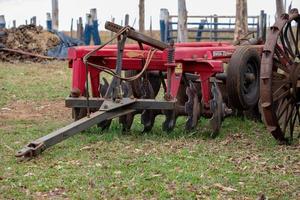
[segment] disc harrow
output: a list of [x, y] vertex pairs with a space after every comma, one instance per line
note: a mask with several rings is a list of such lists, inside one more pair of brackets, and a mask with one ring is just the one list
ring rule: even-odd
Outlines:
[[[209, 119], [213, 138], [218, 135], [223, 119], [233, 111], [227, 106], [236, 105], [236, 109], [246, 109], [257, 105], [258, 100], [257, 96], [259, 79], [257, 75], [259, 71], [257, 64], [257, 57], [262, 51], [262, 45], [245, 45], [241, 47], [224, 42], [215, 42], [173, 43], [167, 44], [149, 37], [136, 31], [128, 26], [123, 27], [107, 21], [105, 27], [116, 34], [113, 38], [101, 46], [85, 46], [68, 48], [69, 66], [72, 70], [72, 86], [70, 96], [65, 99], [66, 106], [72, 108], [75, 121], [69, 125], [31, 142], [17, 153], [16, 157], [30, 157], [35, 156], [51, 146], [95, 125], [103, 129], [108, 129], [112, 119], [118, 118], [123, 130], [129, 132], [136, 114], [141, 115], [141, 123], [144, 128], [140, 131], [147, 132], [152, 130], [157, 115], [162, 115], [166, 117], [162, 124], [162, 130], [168, 132], [173, 130], [176, 125], [176, 121], [179, 116], [186, 116], [185, 130], [190, 131], [196, 129], [200, 117], [205, 117]], [[229, 69], [235, 67], [232, 63], [237, 63], [238, 55], [245, 55], [246, 67], [241, 64], [237, 70]], [[226, 86], [227, 79], [227, 71], [231, 71], [230, 84], [236, 86], [232, 88]], [[228, 94], [235, 95], [234, 99], [239, 102], [229, 102]], [[128, 38], [137, 41], [137, 44], [125, 44]], [[249, 101], [241, 96], [249, 93], [253, 100]], [[102, 74], [109, 74], [112, 78], [109, 83]], [[118, 41], [116, 45], [108, 44], [115, 39]], [[237, 91], [226, 92], [226, 88]], [[251, 52], [256, 52], [255, 57], [251, 56]], [[243, 85], [242, 89], [235, 85]]]

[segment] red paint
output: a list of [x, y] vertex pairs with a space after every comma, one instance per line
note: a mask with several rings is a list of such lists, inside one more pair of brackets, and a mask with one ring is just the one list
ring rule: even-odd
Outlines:
[[[209, 78], [213, 76], [217, 73], [223, 72], [223, 63], [228, 63], [229, 60], [236, 47], [228, 43], [214, 42], [195, 42], [193, 43], [185, 43], [175, 44], [175, 64], [171, 65], [167, 65], [167, 50], [163, 51], [157, 51], [154, 55], [149, 65], [148, 70], [158, 70], [166, 72], [169, 66], [171, 69], [171, 76], [167, 77], [171, 79], [171, 85], [170, 92], [172, 96], [176, 98], [182, 73], [175, 73], [175, 68], [176, 64], [181, 63], [182, 65], [182, 72], [186, 72], [198, 74], [202, 84], [202, 92], [204, 104], [208, 106], [210, 98], [210, 82]], [[68, 54], [69, 64], [73, 71], [72, 84], [72, 88], [79, 88], [82, 95], [85, 87], [85, 66], [83, 62], [83, 57], [89, 52], [98, 47], [94, 46], [82, 46], [76, 47], [69, 48]], [[143, 45], [144, 50], [140, 50], [138, 44], [129, 44], [125, 46], [123, 61], [123, 70], [142, 70], [142, 58], [146, 59], [148, 53], [151, 48], [147, 45]], [[108, 45], [96, 52], [94, 56], [91, 58], [92, 62], [114, 69], [116, 64], [117, 45]], [[96, 97], [100, 96], [98, 92], [100, 71], [92, 67], [89, 67], [89, 71], [91, 79], [92, 96]]]

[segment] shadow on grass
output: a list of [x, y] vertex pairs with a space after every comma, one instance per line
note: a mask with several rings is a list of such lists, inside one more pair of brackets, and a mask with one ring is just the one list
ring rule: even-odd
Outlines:
[[[231, 117], [227, 118], [223, 121], [221, 129], [218, 135], [214, 138], [212, 138], [212, 131], [208, 119], [201, 118], [198, 124], [197, 128], [191, 131], [187, 131], [184, 129], [185, 123], [185, 117], [178, 117], [174, 130], [168, 132], [162, 131], [162, 124], [164, 120], [164, 116], [158, 116], [155, 121], [154, 125], [151, 131], [147, 132], [142, 132], [143, 126], [140, 122], [140, 116], [136, 116], [133, 124], [130, 131], [126, 132], [122, 132], [122, 125], [118, 124], [118, 120], [113, 120], [111, 125], [109, 129], [103, 130], [95, 126], [83, 132], [82, 134], [88, 137], [91, 142], [98, 140], [108, 141], [112, 141], [117, 139], [140, 140], [152, 140], [156, 141], [159, 140], [189, 139], [209, 140], [213, 140], [220, 141], [229, 136], [233, 134], [243, 134], [248, 137], [253, 138], [253, 140], [258, 137], [264, 137], [266, 133], [265, 129], [262, 123], [253, 121], [246, 119], [235, 117]], [[266, 138], [270, 139], [269, 137]]]

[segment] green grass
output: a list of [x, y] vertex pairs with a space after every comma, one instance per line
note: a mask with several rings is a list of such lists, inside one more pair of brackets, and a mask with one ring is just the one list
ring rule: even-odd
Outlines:
[[0, 106], [4, 106], [7, 102], [18, 100], [32, 100], [36, 101], [41, 100], [49, 100], [62, 99], [69, 94], [71, 81], [70, 69], [68, 69], [67, 63], [63, 62], [54, 62], [50, 63], [40, 63], [38, 64], [34, 63], [18, 64], [0, 63], [0, 89], [1, 95], [0, 102]]
[[[70, 122], [68, 115], [61, 115], [54, 112], [48, 116], [33, 117], [26, 119], [1, 117], [0, 113], [0, 199], [113, 199], [210, 199], [256, 199], [260, 194], [264, 194], [271, 199], [299, 199], [300, 165], [299, 146], [278, 146], [274, 140], [265, 130], [263, 124], [237, 118], [229, 118], [224, 121], [220, 136], [213, 140], [208, 137], [209, 133], [208, 120], [202, 119], [196, 131], [188, 133], [184, 131], [184, 118], [180, 118], [174, 131], [170, 133], [161, 132], [161, 124], [165, 117], [157, 118], [154, 129], [149, 133], [141, 133], [142, 128], [137, 117], [130, 133], [122, 133], [119, 125], [115, 120], [109, 130], [101, 132], [96, 126], [69, 139], [47, 150], [43, 154], [32, 160], [20, 163], [14, 156], [15, 152], [27, 143], [56, 129]], [[60, 102], [69, 93], [70, 73], [65, 63], [56, 62], [43, 65], [37, 64], [0, 64], [1, 87], [6, 88], [1, 91], [0, 101], [1, 108], [10, 106], [14, 100], [38, 103], [42, 106], [46, 102]]]

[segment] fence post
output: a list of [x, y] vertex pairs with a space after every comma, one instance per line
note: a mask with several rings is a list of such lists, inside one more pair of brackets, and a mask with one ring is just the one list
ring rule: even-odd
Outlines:
[[178, 23], [177, 27], [178, 31], [177, 36], [177, 42], [187, 42], [188, 38], [187, 25], [187, 15], [186, 4], [185, 0], [178, 0]]
[[59, 0], [52, 0], [52, 27], [54, 30], [58, 30], [59, 22], [58, 16], [59, 16], [58, 1]]
[[265, 42], [266, 41], [267, 29], [267, 14], [265, 13], [264, 12], [263, 23], [262, 29], [263, 27], [263, 33], [262, 38]]
[[5, 16], [4, 15], [0, 15], [0, 29], [5, 28], [6, 27]]
[[47, 21], [46, 19], [47, 31], [51, 31], [52, 29], [52, 23], [51, 14], [50, 13], [46, 13]]
[[[115, 18], [113, 16], [111, 19], [112, 24], [113, 23], [115, 23]], [[112, 38], [114, 34], [111, 30], [110, 34], [110, 38]], [[113, 42], [112, 40], [111, 45]]]
[[199, 24], [196, 36], [196, 41], [200, 41], [202, 36], [202, 34], [205, 24], [207, 21], [203, 19], [202, 19]]
[[235, 28], [234, 37], [234, 41], [238, 41], [242, 35], [246, 34], [248, 31], [248, 22], [247, 5], [247, 0], [236, 0], [236, 15]]
[[218, 39], [218, 31], [217, 33], [218, 29], [218, 17], [215, 13], [214, 16], [214, 41], [217, 41]]
[[168, 41], [169, 37], [169, 11], [167, 9], [163, 8], [161, 9], [160, 10], [160, 31], [161, 41], [166, 42]]
[[87, 13], [89, 14], [86, 14], [86, 22], [84, 30], [84, 41], [86, 45], [89, 45], [91, 40], [91, 28], [89, 28], [93, 25], [92, 20], [91, 14]]
[[77, 25], [77, 33], [76, 37], [81, 40], [83, 41], [84, 40], [83, 33], [83, 26], [82, 17], [79, 17], [79, 19]]
[[264, 10], [262, 10], [260, 11], [259, 22], [259, 29], [258, 34], [259, 32], [258, 38], [263, 38], [264, 32], [263, 34], [264, 28], [263, 29], [264, 25], [264, 17], [265, 13], [264, 15]]
[[126, 14], [125, 16], [125, 20], [124, 23], [125, 21], [124, 25], [126, 26], [129, 25], [129, 14]]
[[98, 29], [98, 23], [97, 14], [97, 10], [98, 9], [94, 8], [90, 10], [92, 21], [92, 30], [93, 40], [95, 45], [100, 45], [101, 43], [101, 41]]
[[70, 37], [73, 38], [73, 19], [72, 17], [71, 22], [70, 33]]
[[37, 26], [36, 25], [36, 16], [33, 16], [30, 20], [30, 24]]
[[149, 28], [150, 36], [153, 37], [152, 23], [152, 16], [150, 16], [150, 27]]
[[145, 30], [145, 0], [139, 0], [139, 30], [140, 32], [144, 32]]

